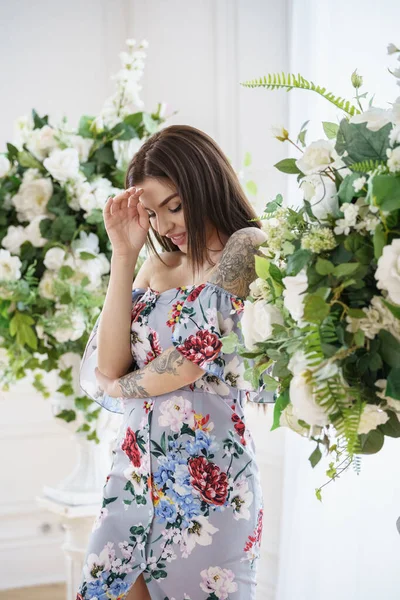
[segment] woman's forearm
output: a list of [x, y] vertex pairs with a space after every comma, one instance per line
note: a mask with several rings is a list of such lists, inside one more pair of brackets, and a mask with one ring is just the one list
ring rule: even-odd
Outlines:
[[130, 345], [130, 325], [132, 302], [132, 285], [135, 268], [139, 253], [134, 252], [130, 256], [112, 256], [110, 278], [106, 296], [99, 324], [97, 337], [98, 349], [98, 366], [101, 372], [111, 378], [117, 378], [125, 374], [132, 362], [132, 357]]
[[129, 373], [118, 379], [115, 394], [116, 397], [130, 398], [145, 398], [153, 396], [158, 396], [178, 389], [195, 381], [204, 375], [204, 370], [181, 355], [174, 347], [170, 347], [151, 362], [143, 368]]

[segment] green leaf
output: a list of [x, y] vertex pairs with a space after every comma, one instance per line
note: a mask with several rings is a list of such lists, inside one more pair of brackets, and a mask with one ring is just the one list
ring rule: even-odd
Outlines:
[[386, 234], [382, 224], [378, 224], [374, 232], [373, 236], [374, 256], [378, 260], [382, 254], [384, 246], [386, 245]]
[[70, 410], [64, 409], [59, 413], [55, 415], [56, 417], [68, 422], [74, 421], [76, 418], [76, 414], [74, 410]]
[[309, 262], [312, 256], [312, 254], [309, 250], [301, 249], [295, 252], [288, 257], [287, 265], [287, 269], [286, 271], [288, 276], [294, 276], [298, 274]]
[[338, 192], [338, 196], [342, 204], [343, 203], [350, 203], [354, 197], [358, 195], [355, 190], [353, 186], [354, 181], [360, 178], [360, 173], [354, 173], [345, 177], [340, 185]]
[[224, 336], [220, 338], [220, 342], [222, 343], [222, 349], [223, 353], [230, 354], [231, 354], [235, 351], [239, 341], [238, 339], [238, 335], [233, 331], [232, 330], [229, 334]]
[[27, 151], [20, 151], [18, 154], [18, 161], [21, 166], [27, 168], [36, 168], [42, 171], [43, 171], [43, 167], [42, 163], [38, 160], [31, 154]]
[[381, 300], [384, 304], [392, 313], [397, 319], [400, 319], [400, 306], [395, 306], [391, 304], [382, 298]]
[[313, 468], [318, 464], [322, 457], [322, 454], [318, 444], [315, 449], [312, 453], [309, 458], [310, 463]]
[[378, 336], [381, 342], [380, 346], [379, 351], [384, 361], [391, 367], [396, 368], [400, 365], [400, 343], [392, 334], [387, 331], [382, 329], [379, 333]]
[[384, 437], [383, 433], [379, 430], [375, 429], [366, 434], [359, 434], [360, 441], [361, 453], [364, 454], [372, 454], [376, 453], [380, 451], [384, 443]]
[[335, 266], [329, 261], [325, 259], [319, 258], [318, 258], [316, 263], [315, 268], [318, 274], [323, 275], [328, 275], [334, 272]]
[[[395, 438], [400, 438], [400, 422], [395, 412], [388, 409], [387, 413], [389, 416], [389, 420], [385, 423], [377, 427], [385, 435]], [[399, 405], [400, 408], [400, 402]]]
[[151, 134], [155, 133], [158, 129], [158, 122], [151, 117], [148, 113], [143, 113], [143, 123], [145, 126], [148, 132]]
[[284, 173], [291, 174], [300, 174], [302, 173], [298, 168], [295, 163], [296, 163], [296, 159], [292, 158], [287, 158], [279, 162], [274, 165], [278, 170]]
[[258, 191], [256, 183], [253, 181], [247, 181], [246, 184], [246, 188], [249, 194], [253, 195], [257, 195], [257, 191]]
[[307, 294], [304, 304], [304, 320], [311, 323], [318, 323], [323, 321], [328, 315], [330, 311], [330, 307], [319, 295], [313, 294]]
[[261, 257], [257, 255], [255, 255], [255, 268], [257, 276], [266, 281], [269, 276], [269, 271], [270, 261], [263, 257]]
[[322, 502], [321, 488], [316, 488], [315, 490], [316, 498], [320, 501]]
[[82, 116], [80, 119], [78, 129], [78, 133], [81, 137], [88, 138], [93, 138], [94, 136], [91, 130], [90, 131], [90, 127], [95, 118], [96, 117], [88, 116]]
[[272, 431], [280, 427], [280, 418], [283, 411], [288, 405], [290, 403], [289, 392], [290, 391], [286, 390], [280, 394], [277, 398], [274, 406], [273, 423], [271, 428], [271, 432]]
[[339, 125], [335, 123], [331, 122], [322, 122], [323, 127], [325, 134], [326, 135], [328, 139], [333, 139], [337, 137], [337, 133], [339, 129]]
[[359, 263], [345, 263], [338, 265], [334, 268], [333, 275], [338, 278], [340, 278], [345, 277], [354, 273], [359, 267]]
[[[385, 393], [385, 395], [400, 401], [400, 367], [395, 367], [391, 369], [391, 370], [387, 378], [387, 383]], [[400, 409], [400, 403], [399, 406]]]
[[381, 210], [384, 210], [390, 212], [394, 211], [400, 208], [400, 177], [392, 175], [375, 175], [370, 181], [368, 199], [371, 204], [379, 206]]
[[244, 161], [244, 167], [249, 167], [251, 165], [252, 161], [251, 153], [250, 152], [246, 152], [245, 154]]
[[372, 159], [373, 160], [387, 160], [386, 150], [389, 148], [389, 133], [392, 128], [392, 124], [389, 124], [377, 131], [370, 131], [365, 123], [358, 124], [349, 122], [344, 118], [340, 124], [335, 149], [346, 165], [350, 165], [354, 163]]
[[366, 313], [361, 309], [355, 308], [350, 308], [348, 311], [348, 315], [353, 318], [360, 319], [364, 318], [366, 317]]

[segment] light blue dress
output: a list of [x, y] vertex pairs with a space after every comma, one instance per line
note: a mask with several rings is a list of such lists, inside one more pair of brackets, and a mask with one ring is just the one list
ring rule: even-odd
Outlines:
[[140, 573], [144, 575], [152, 600], [255, 600], [256, 566], [260, 551], [263, 511], [263, 500], [253, 438], [245, 424], [244, 406], [247, 401], [271, 402], [271, 395], [263, 390], [262, 381], [256, 390], [244, 379], [245, 359], [237, 354], [224, 352], [220, 338], [234, 331], [243, 343], [240, 321], [244, 306], [243, 299], [212, 283], [169, 289], [160, 293], [151, 288], [135, 288], [132, 293], [131, 346], [135, 369], [142, 368], [172, 345], [184, 356], [204, 369], [204, 376], [193, 383], [172, 392], [146, 399], [118, 399], [107, 396], [99, 389], [94, 373], [97, 362], [97, 322], [89, 339], [81, 364], [81, 388], [92, 398], [109, 410], [123, 413], [123, 421], [113, 453], [113, 462], [103, 490], [103, 507], [93, 526], [77, 600], [120, 600], [124, 598]]

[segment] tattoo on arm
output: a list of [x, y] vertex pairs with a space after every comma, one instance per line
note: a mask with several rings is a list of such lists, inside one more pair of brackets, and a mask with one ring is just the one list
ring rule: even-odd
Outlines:
[[236, 231], [229, 239], [225, 246], [219, 263], [215, 272], [212, 276], [209, 281], [240, 297], [246, 298], [250, 292], [250, 285], [257, 277], [255, 269], [255, 255], [264, 256], [264, 254], [256, 248], [267, 239], [265, 235], [260, 229], [253, 227], [247, 227], [243, 229]]
[[181, 366], [184, 363], [185, 359], [175, 348], [170, 348], [156, 358], [142, 369], [129, 373], [123, 377], [119, 378], [118, 382], [122, 392], [122, 397], [129, 398], [145, 398], [151, 396], [151, 395], [139, 381], [145, 376], [146, 371], [156, 373], [159, 375], [167, 374], [172, 375], [180, 375], [176, 368]]

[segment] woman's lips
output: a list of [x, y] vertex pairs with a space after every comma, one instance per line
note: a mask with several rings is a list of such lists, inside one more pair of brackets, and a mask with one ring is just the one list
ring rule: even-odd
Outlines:
[[172, 242], [176, 245], [181, 245], [185, 242], [186, 238], [186, 231], [185, 233], [175, 237], [171, 237]]

